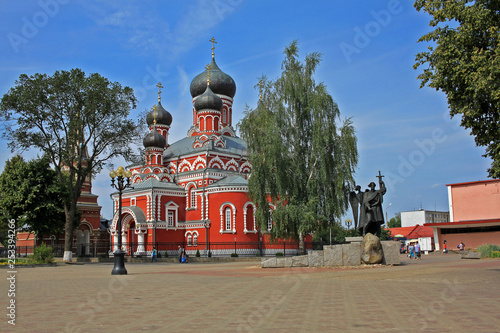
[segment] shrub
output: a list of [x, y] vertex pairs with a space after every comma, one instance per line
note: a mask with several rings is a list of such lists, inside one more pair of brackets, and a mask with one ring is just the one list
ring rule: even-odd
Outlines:
[[494, 258], [500, 258], [500, 251], [492, 251], [492, 253], [491, 257]]
[[231, 253], [231, 257], [238, 257], [238, 254], [236, 253]]
[[197, 250], [195, 256], [198, 257], [200, 257], [200, 253], [198, 249]]
[[482, 245], [477, 247], [477, 251], [481, 253], [481, 258], [494, 257], [495, 254], [492, 252], [500, 251], [500, 246], [492, 244], [484, 244]]
[[30, 257], [30, 260], [35, 264], [41, 264], [52, 263], [54, 262], [53, 257], [53, 252], [52, 247], [48, 246], [43, 243], [42, 244], [34, 248], [34, 253], [32, 257]]
[[283, 253], [281, 252], [276, 252], [275, 256], [276, 254], [276, 257], [283, 257]]
[[212, 254], [210, 250], [208, 253], [208, 257], [212, 257]]

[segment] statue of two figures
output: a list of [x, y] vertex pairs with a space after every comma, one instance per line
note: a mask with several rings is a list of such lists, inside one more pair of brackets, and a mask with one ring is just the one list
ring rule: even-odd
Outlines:
[[353, 212], [354, 224], [360, 235], [365, 236], [368, 232], [380, 238], [381, 231], [381, 227], [384, 223], [384, 218], [382, 206], [383, 196], [386, 192], [386, 188], [382, 178], [380, 171], [377, 177], [379, 180], [379, 190], [375, 189], [376, 185], [373, 181], [368, 185], [369, 189], [365, 189], [365, 193], [361, 191], [361, 186], [356, 185], [355, 190], [349, 193], [349, 201]]

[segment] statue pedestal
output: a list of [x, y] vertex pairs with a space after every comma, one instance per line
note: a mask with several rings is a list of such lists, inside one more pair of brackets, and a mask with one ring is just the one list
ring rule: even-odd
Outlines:
[[362, 236], [359, 236], [355, 237], [346, 237], [345, 240], [347, 243], [359, 243], [357, 242], [361, 243], [363, 241], [363, 237]]

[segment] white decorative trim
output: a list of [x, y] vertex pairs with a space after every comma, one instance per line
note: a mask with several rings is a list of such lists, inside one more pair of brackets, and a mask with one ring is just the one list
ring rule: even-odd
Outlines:
[[239, 166], [237, 162], [233, 158], [226, 163], [226, 167], [225, 169], [229, 171], [237, 171], [239, 170]]
[[[256, 206], [250, 201], [246, 202], [243, 207], [244, 219], [244, 233], [257, 233], [256, 220], [255, 214], [256, 208]], [[253, 210], [253, 230], [248, 230], [247, 227], [247, 214], [248, 206], [252, 206]]]
[[[220, 209], [221, 227], [220, 232], [221, 234], [226, 233], [231, 233], [235, 234], [236, 232], [236, 207], [230, 202], [225, 202], [220, 206], [219, 211]], [[232, 226], [232, 230], [227, 230], [224, 225], [224, 214], [225, 208], [229, 205], [232, 210], [232, 220], [231, 222]]]
[[208, 167], [211, 168], [215, 168], [215, 165], [218, 165], [217, 169], [224, 169], [224, 163], [219, 157], [219, 156], [214, 157], [216, 158], [212, 158], [210, 162]]
[[[180, 172], [191, 171], [192, 169], [192, 165], [186, 160], [188, 159], [184, 159], [179, 165], [178, 170]], [[187, 167], [187, 171], [186, 169]]]
[[[194, 162], [192, 163], [191, 170], [192, 171], [202, 168], [205, 168], [205, 159], [201, 158], [201, 156], [198, 156]], [[201, 163], [201, 167], [197, 167], [197, 166], [200, 162]]]

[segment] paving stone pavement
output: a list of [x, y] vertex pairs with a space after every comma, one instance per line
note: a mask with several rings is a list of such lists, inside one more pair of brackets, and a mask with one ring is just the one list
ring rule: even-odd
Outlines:
[[417, 262], [402, 256], [402, 265], [390, 267], [383, 266], [348, 268], [293, 268], [261, 269], [258, 262], [203, 263], [127, 263], [128, 276], [111, 276], [112, 264], [59, 265], [55, 267], [17, 268], [15, 287], [16, 326], [8, 325], [9, 288], [8, 269], [0, 269], [0, 308], [3, 312], [0, 332], [134, 332], [141, 331], [166, 332], [500, 332], [500, 259], [466, 260], [454, 255], [431, 254]]

